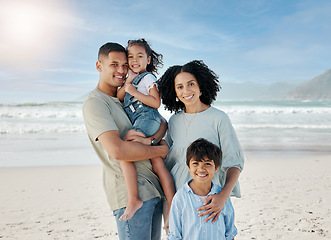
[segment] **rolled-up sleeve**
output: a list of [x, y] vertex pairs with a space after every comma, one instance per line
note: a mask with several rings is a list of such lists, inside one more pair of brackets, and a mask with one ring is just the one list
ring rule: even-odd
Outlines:
[[222, 164], [221, 168], [225, 173], [229, 168], [233, 168], [233, 167], [237, 168], [241, 171], [243, 170], [244, 166], [244, 157], [242, 149], [239, 142], [238, 138], [231, 122], [227, 115], [224, 112], [224, 115], [218, 127], [219, 139], [222, 152]]
[[225, 236], [226, 240], [230, 240], [234, 238], [237, 234], [237, 228], [236, 228], [234, 223], [235, 215], [233, 206], [231, 202], [230, 197], [225, 204], [225, 205], [222, 211], [222, 214], [224, 218], [225, 228]]
[[172, 202], [169, 215], [169, 233], [167, 239], [168, 240], [178, 240], [183, 239], [182, 236], [182, 225], [183, 223], [181, 222], [182, 214], [182, 210], [181, 212], [182, 207], [180, 206], [183, 201], [180, 194], [176, 194], [173, 199]]

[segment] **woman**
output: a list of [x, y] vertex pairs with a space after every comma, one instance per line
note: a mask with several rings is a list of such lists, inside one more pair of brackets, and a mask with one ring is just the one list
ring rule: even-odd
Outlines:
[[211, 196], [206, 199], [203, 207], [199, 208], [198, 211], [204, 211], [198, 216], [211, 215], [205, 220], [215, 222], [218, 218], [220, 213], [225, 203], [231, 194], [237, 197], [241, 197], [238, 179], [244, 164], [244, 157], [240, 145], [233, 127], [227, 115], [222, 111], [210, 106], [215, 99], [220, 88], [218, 84], [218, 76], [201, 61], [196, 60], [181, 66], [177, 65], [169, 68], [164, 74], [159, 81], [159, 90], [162, 102], [168, 110], [174, 113], [169, 120], [166, 139], [170, 148], [169, 153], [165, 161], [167, 167], [173, 176], [177, 190], [184, 185], [184, 183], [190, 179], [190, 174], [185, 164], [187, 147], [194, 141], [199, 138], [204, 138], [220, 147], [222, 151], [222, 159], [220, 171], [214, 176], [214, 182], [224, 188], [220, 193]]

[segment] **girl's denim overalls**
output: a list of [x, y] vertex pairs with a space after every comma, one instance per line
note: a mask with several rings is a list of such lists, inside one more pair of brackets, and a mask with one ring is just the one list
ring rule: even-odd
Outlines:
[[[161, 117], [157, 109], [148, 106], [142, 103], [141, 101], [134, 99], [134, 97], [127, 92], [124, 99], [124, 104], [123, 108], [127, 114], [133, 126], [132, 129], [136, 131], [142, 132], [147, 138], [152, 135], [159, 129], [161, 121]], [[148, 74], [153, 74], [149, 72], [145, 72], [136, 77], [131, 84], [136, 87], [143, 78]]]

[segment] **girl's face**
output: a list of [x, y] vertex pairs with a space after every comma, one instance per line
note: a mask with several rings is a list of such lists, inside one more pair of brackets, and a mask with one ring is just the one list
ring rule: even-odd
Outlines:
[[135, 73], [139, 74], [145, 72], [146, 72], [147, 65], [149, 64], [151, 60], [151, 56], [147, 56], [147, 54], [145, 48], [141, 46], [137, 45], [133, 45], [128, 48], [128, 61], [130, 69]]
[[198, 83], [198, 82], [195, 77], [191, 74], [186, 72], [181, 72], [176, 76], [175, 81], [175, 88], [176, 94], [179, 100], [184, 103], [185, 107], [191, 107], [201, 103], [200, 98], [200, 89]]

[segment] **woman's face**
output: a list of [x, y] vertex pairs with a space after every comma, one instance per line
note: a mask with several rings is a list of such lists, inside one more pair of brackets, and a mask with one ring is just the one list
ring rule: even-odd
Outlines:
[[176, 76], [175, 81], [175, 88], [176, 94], [179, 100], [184, 103], [185, 106], [193, 106], [199, 103], [201, 103], [200, 98], [200, 89], [198, 83], [196, 79], [192, 74], [185, 72], [181, 72]]

